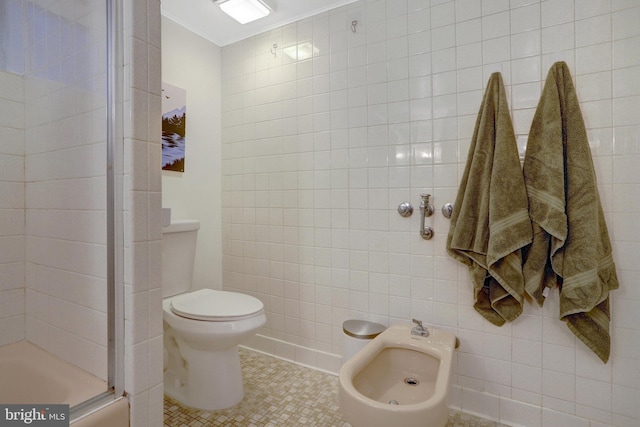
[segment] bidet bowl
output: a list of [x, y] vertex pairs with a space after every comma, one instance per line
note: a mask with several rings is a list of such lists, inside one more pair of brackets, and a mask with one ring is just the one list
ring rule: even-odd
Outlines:
[[404, 405], [418, 404], [430, 398], [435, 392], [435, 382], [440, 361], [437, 357], [411, 349], [401, 348], [384, 348], [354, 377], [353, 382], [355, 389], [363, 395], [369, 398], [384, 404], [391, 402]]
[[448, 420], [448, 403], [452, 358], [455, 345], [455, 335], [442, 330], [429, 329], [429, 337], [424, 337], [411, 335], [412, 324], [399, 324], [391, 327], [379, 335], [342, 366], [339, 377], [339, 391], [340, 405], [345, 419], [354, 427], [366, 426], [370, 427], [396, 425], [407, 427], [444, 427]]

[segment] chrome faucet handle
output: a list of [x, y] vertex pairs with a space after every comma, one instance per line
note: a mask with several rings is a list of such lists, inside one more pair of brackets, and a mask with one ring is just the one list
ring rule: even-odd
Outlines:
[[429, 333], [427, 329], [423, 326], [423, 322], [421, 320], [413, 319], [411, 321], [417, 325], [411, 329], [411, 335], [416, 335], [425, 337], [429, 335]]

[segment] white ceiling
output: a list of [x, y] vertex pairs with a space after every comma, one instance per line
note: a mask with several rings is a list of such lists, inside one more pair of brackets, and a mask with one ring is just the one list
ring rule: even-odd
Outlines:
[[270, 3], [275, 3], [275, 11], [268, 16], [253, 22], [242, 25], [223, 13], [213, 0], [162, 0], [162, 14], [172, 20], [221, 47], [286, 24], [341, 6], [358, 1], [356, 0], [270, 0]]

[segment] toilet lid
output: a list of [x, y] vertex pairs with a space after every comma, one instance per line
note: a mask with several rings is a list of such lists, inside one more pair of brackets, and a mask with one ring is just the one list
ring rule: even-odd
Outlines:
[[203, 289], [179, 295], [171, 299], [171, 308], [174, 313], [180, 316], [198, 320], [215, 321], [238, 320], [243, 318], [250, 317], [263, 310], [263, 303], [258, 299], [249, 295], [233, 292], [219, 291], [208, 289]]

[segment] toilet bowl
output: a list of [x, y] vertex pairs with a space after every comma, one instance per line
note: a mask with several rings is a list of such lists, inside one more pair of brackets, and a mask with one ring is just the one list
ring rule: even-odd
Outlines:
[[178, 221], [163, 229], [163, 309], [164, 351], [164, 393], [188, 406], [208, 410], [224, 409], [238, 403], [245, 397], [238, 348], [239, 344], [257, 332], [266, 322], [263, 303], [259, 299], [246, 294], [208, 289], [190, 290], [195, 254], [196, 235], [199, 225], [198, 221]]
[[406, 324], [398, 324], [387, 329], [370, 342], [343, 365], [339, 375], [339, 401], [344, 418], [354, 427], [383, 427], [393, 425], [408, 427], [445, 427], [448, 421], [448, 401], [453, 354], [456, 343], [456, 337], [445, 330], [429, 329], [429, 336], [411, 335], [412, 325]]
[[203, 289], [163, 299], [163, 310], [165, 347], [168, 351], [165, 375], [165, 393], [190, 407], [212, 410], [221, 409], [235, 405], [243, 399], [244, 393], [238, 348], [238, 344], [254, 334], [266, 321], [262, 303], [257, 298], [237, 293]]

